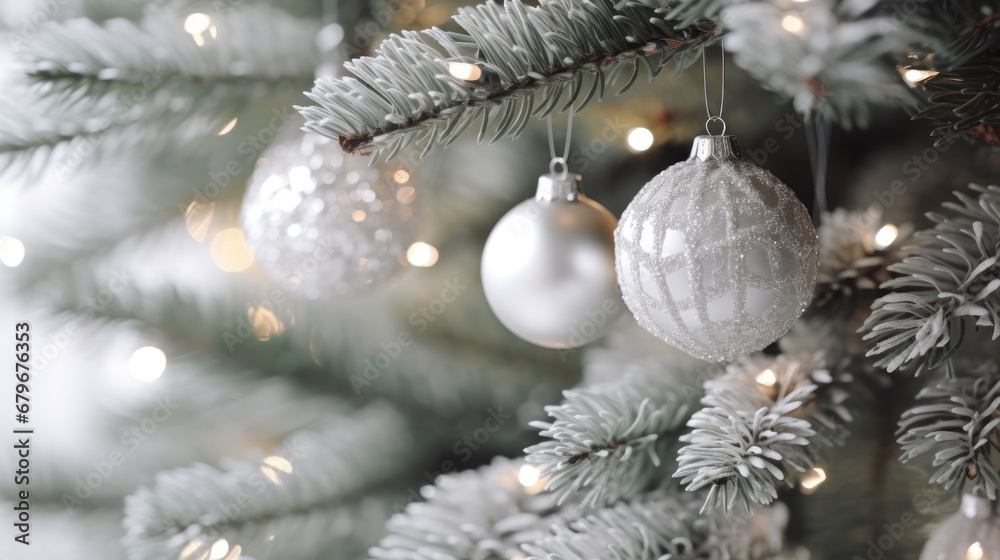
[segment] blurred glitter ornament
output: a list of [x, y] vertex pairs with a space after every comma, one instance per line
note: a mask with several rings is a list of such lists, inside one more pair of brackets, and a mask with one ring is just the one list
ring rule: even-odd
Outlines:
[[487, 239], [482, 256], [482, 282], [489, 305], [501, 323], [521, 338], [538, 345], [551, 348], [571, 348], [581, 346], [606, 334], [615, 324], [624, 310], [615, 277], [613, 234], [617, 221], [607, 209], [582, 194], [579, 189], [580, 176], [564, 171], [540, 176], [535, 198], [520, 203], [501, 218]]
[[415, 196], [413, 173], [390, 164], [369, 167], [367, 157], [346, 154], [333, 140], [291, 126], [282, 131], [258, 162], [243, 202], [241, 224], [260, 267], [276, 280], [308, 299], [370, 292], [377, 287], [394, 285], [404, 266], [403, 252], [415, 241], [416, 221], [413, 208]]
[[925, 544], [920, 556], [920, 560], [1000, 560], [1000, 520], [991, 501], [965, 493], [962, 498], [960, 510], [948, 518], [933, 532]]
[[785, 333], [811, 301], [819, 262], [819, 241], [808, 212], [789, 188], [768, 172], [742, 159], [734, 136], [698, 136], [688, 160], [671, 166], [649, 182], [629, 204], [615, 233], [617, 272], [625, 302], [643, 327], [666, 342], [698, 358], [710, 361], [729, 361], [741, 355], [760, 350]]

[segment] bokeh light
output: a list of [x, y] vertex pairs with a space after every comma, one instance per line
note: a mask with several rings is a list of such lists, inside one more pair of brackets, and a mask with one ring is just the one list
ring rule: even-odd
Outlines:
[[893, 243], [898, 236], [898, 228], [891, 224], [886, 224], [876, 234], [874, 241], [874, 245], [876, 249], [880, 250], [884, 249]]
[[654, 144], [654, 137], [651, 131], [642, 127], [630, 129], [627, 135], [627, 143], [629, 148], [634, 151], [639, 152], [647, 150]]
[[238, 121], [238, 118], [233, 118], [230, 122], [225, 125], [216, 135], [221, 136], [228, 134], [236, 125]]
[[769, 387], [774, 386], [777, 380], [775, 373], [770, 369], [766, 369], [758, 374], [755, 379], [760, 384]]
[[213, 261], [222, 271], [233, 272], [244, 271], [254, 263], [254, 256], [246, 243], [243, 231], [238, 228], [229, 228], [220, 231], [213, 237], [210, 248], [210, 254]]
[[25, 255], [25, 247], [21, 241], [12, 237], [0, 237], [0, 262], [9, 267], [16, 267], [21, 264]]
[[805, 23], [801, 17], [796, 14], [788, 14], [782, 19], [781, 24], [784, 29], [792, 33], [799, 34], [803, 32], [805, 28]]
[[166, 356], [164, 352], [158, 348], [150, 346], [146, 346], [138, 349], [133, 353], [128, 362], [128, 370], [131, 376], [139, 381], [148, 382], [153, 381], [160, 377], [164, 371], [166, 366]]
[[419, 267], [429, 267], [434, 265], [437, 261], [439, 257], [439, 253], [437, 249], [431, 245], [423, 242], [414, 242], [408, 249], [406, 255], [410, 264]]

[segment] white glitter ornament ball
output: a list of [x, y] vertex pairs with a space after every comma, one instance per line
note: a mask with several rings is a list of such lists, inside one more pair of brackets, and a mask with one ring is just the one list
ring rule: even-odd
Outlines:
[[715, 362], [726, 361], [762, 349], [787, 332], [812, 299], [819, 261], [819, 240], [807, 211], [791, 190], [769, 172], [739, 158], [739, 149], [733, 136], [697, 136], [690, 158], [663, 171], [644, 187], [626, 209], [615, 233], [617, 273], [625, 302], [643, 328], [696, 358]]
[[937, 527], [925, 544], [920, 555], [920, 560], [1000, 560], [1000, 518], [994, 512], [988, 499], [976, 497], [966, 493], [962, 498], [960, 509]]
[[241, 210], [241, 226], [261, 268], [289, 289], [309, 299], [362, 294], [394, 283], [403, 269], [403, 253], [415, 241], [416, 221], [413, 205], [416, 194], [413, 175], [401, 164], [384, 164], [369, 168], [367, 157], [347, 154], [333, 140], [292, 127], [282, 131], [260, 159], [250, 181]]
[[499, 320], [516, 335], [537, 345], [560, 349], [579, 347], [606, 334], [619, 319], [624, 309], [616, 279], [614, 263], [614, 230], [618, 222], [607, 209], [578, 191], [579, 176], [570, 174], [547, 174], [539, 178], [537, 196], [519, 204], [502, 217], [489, 235], [483, 251], [481, 271], [483, 287], [488, 303]]

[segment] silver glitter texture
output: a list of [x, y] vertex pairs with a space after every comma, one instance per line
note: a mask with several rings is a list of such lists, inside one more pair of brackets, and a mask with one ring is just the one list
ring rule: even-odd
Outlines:
[[617, 272], [624, 300], [640, 324], [652, 334], [697, 358], [715, 362], [726, 361], [762, 349], [787, 331], [812, 300], [819, 261], [819, 239], [806, 209], [789, 188], [767, 171], [738, 159], [738, 150], [721, 149], [717, 157], [703, 154], [707, 138], [723, 149], [731, 144], [716, 137], [698, 137], [690, 160], [671, 166], [645, 185], [625, 211], [615, 234]]
[[260, 267], [276, 280], [308, 299], [364, 294], [378, 287], [394, 284], [404, 265], [403, 254], [414, 240], [417, 220], [412, 207], [416, 193], [413, 174], [398, 163], [369, 168], [368, 158], [344, 153], [338, 144], [324, 137], [292, 127], [282, 131], [258, 162], [245, 196], [241, 213], [241, 224]]

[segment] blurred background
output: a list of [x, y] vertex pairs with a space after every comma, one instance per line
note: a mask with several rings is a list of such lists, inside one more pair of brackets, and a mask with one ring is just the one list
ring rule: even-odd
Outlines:
[[[450, 0], [356, 1], [280, 1], [0, 0], [0, 141], [7, 156], [0, 192], [0, 326], [10, 333], [15, 323], [29, 322], [34, 343], [31, 390], [31, 551], [12, 545], [10, 521], [17, 490], [9, 435], [0, 458], [3, 535], [0, 558], [183, 559], [188, 541], [213, 529], [212, 550], [189, 557], [274, 559], [363, 558], [385, 533], [385, 524], [441, 472], [474, 469], [499, 456], [516, 458], [540, 437], [527, 425], [587, 376], [613, 375], [630, 347], [641, 334], [625, 319], [608, 339], [577, 351], [547, 350], [517, 339], [496, 320], [485, 301], [479, 277], [480, 256], [487, 234], [503, 213], [534, 194], [537, 178], [549, 168], [544, 121], [533, 120], [518, 140], [478, 145], [472, 130], [453, 146], [420, 160], [413, 153], [373, 167], [371, 174], [331, 143], [304, 141], [298, 112], [320, 66], [367, 54], [389, 33], [453, 25], [448, 19], [461, 4]], [[864, 211], [878, 202], [888, 223], [926, 228], [924, 215], [969, 182], [991, 182], [999, 166], [989, 151], [961, 140], [934, 150], [928, 121], [911, 120], [905, 108], [874, 108], [865, 128], [833, 127], [829, 150], [828, 206]], [[695, 65], [676, 76], [669, 69], [652, 85], [642, 80], [624, 97], [610, 94], [576, 117], [570, 160], [587, 194], [618, 215], [648, 179], [689, 154], [691, 139], [705, 128], [701, 69]], [[913, 507], [927, 477], [897, 463], [893, 433], [902, 405], [876, 393], [859, 410], [848, 450], [830, 459], [832, 476], [810, 496], [785, 496], [792, 513], [788, 537], [821, 558], [864, 556], [867, 542]], [[311, 243], [308, 232], [337, 225], [318, 218], [310, 191], [290, 203], [283, 225], [298, 225], [295, 240], [246, 225], [280, 166], [299, 166], [306, 178], [337, 172], [335, 180], [370, 184], [327, 200], [351, 228], [335, 256], [348, 264], [341, 278], [306, 278], [300, 290], [273, 278], [282, 243]], [[813, 178], [802, 121], [791, 105], [728, 61], [725, 120], [747, 156], [782, 179], [812, 208]], [[142, 76], [90, 75], [105, 58], [124, 57]], [[357, 264], [365, 234], [388, 240], [377, 264]], [[910, 532], [891, 554], [917, 551], [926, 533]], [[64, 59], [80, 52], [78, 66], [30, 66], [41, 58]], [[917, 514], [923, 525], [955, 503]], [[13, 381], [2, 382], [0, 401], [13, 402]], [[715, 51], [708, 65], [710, 80], [720, 73]], [[670, 348], [644, 340], [669, 361]], [[2, 425], [16, 427], [5, 403]], [[889, 185], [903, 180], [906, 192], [893, 194]], [[221, 497], [248, 494], [247, 504]], [[557, 140], [565, 119], [556, 117]]]

